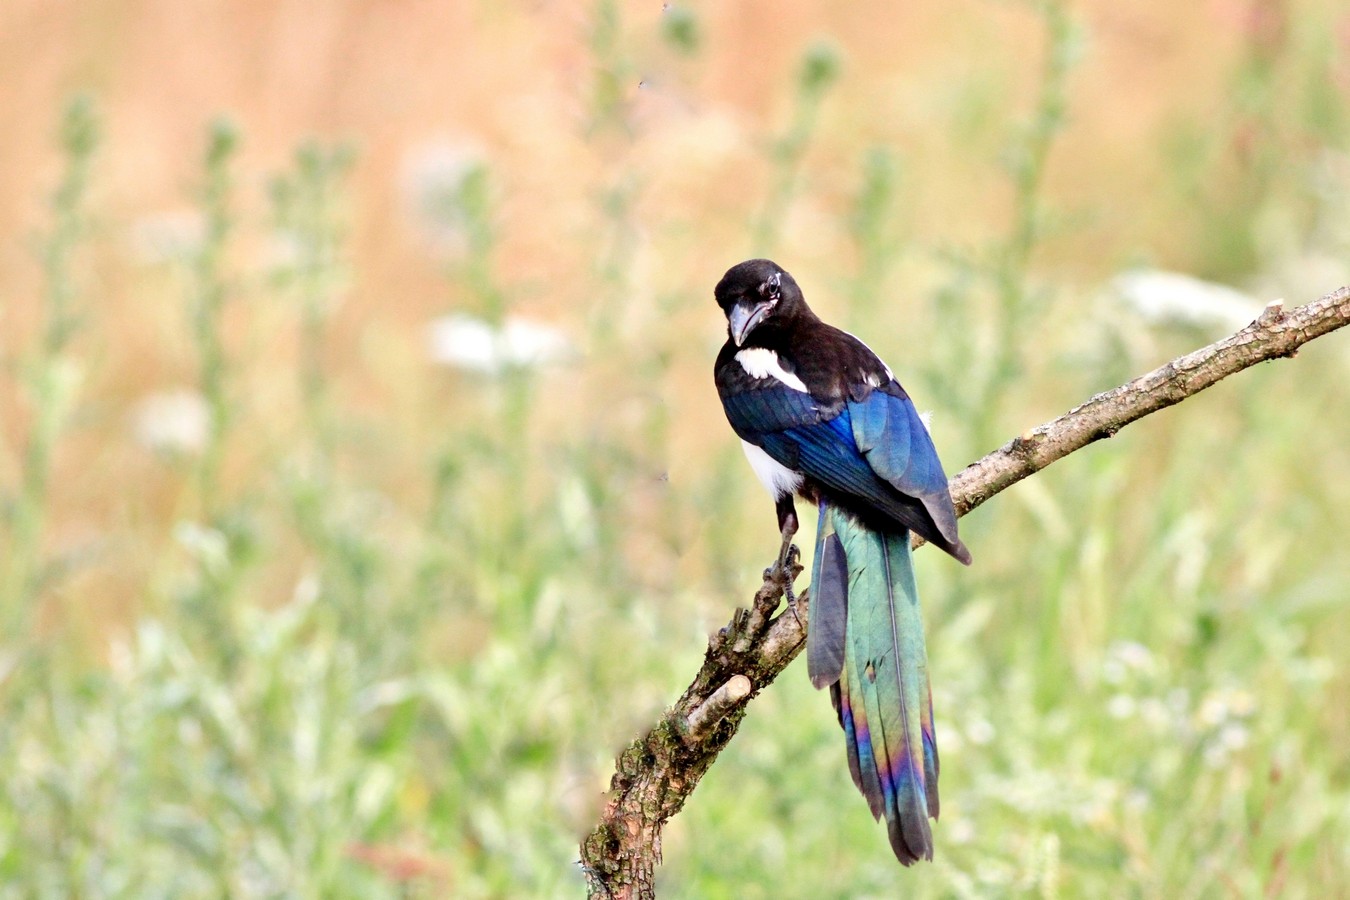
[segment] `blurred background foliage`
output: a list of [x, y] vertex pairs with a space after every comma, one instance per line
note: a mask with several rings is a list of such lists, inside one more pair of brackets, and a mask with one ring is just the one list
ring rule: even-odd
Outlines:
[[[723, 328], [710, 287], [739, 258], [770, 253], [794, 273], [821, 314], [862, 333], [934, 415], [937, 442], [952, 470], [1089, 395], [1238, 327], [1274, 296], [1302, 303], [1350, 279], [1350, 16], [1338, 0], [824, 2], [660, 3], [51, 3], [8, 0], [0, 15], [0, 746], [0, 897], [552, 897], [580, 892], [576, 842], [592, 824], [617, 751], [685, 686], [712, 631], [749, 598], [778, 541], [771, 511], [722, 419], [709, 374]], [[936, 862], [901, 872], [852, 787], [830, 705], [795, 667], [767, 692], [666, 837], [662, 880], [667, 897], [1350, 896], [1350, 426], [1350, 349], [1335, 335], [1145, 421], [1020, 485], [965, 520], [973, 569], [920, 553], [944, 774]]]

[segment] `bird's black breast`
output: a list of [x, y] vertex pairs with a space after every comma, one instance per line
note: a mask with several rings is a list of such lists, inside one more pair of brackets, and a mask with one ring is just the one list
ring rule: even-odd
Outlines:
[[715, 363], [714, 372], [715, 381], [719, 394], [724, 400], [729, 396], [770, 386], [771, 380], [752, 376], [735, 358], [740, 349], [728, 340], [721, 349]]

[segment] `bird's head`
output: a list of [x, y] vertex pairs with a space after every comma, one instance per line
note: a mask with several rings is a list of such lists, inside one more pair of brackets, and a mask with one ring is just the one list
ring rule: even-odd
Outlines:
[[779, 323], [809, 312], [800, 289], [792, 276], [772, 261], [765, 259], [754, 259], [740, 263], [728, 270], [714, 290], [715, 299], [727, 317], [729, 335], [735, 346], [743, 346], [752, 331], [769, 323]]

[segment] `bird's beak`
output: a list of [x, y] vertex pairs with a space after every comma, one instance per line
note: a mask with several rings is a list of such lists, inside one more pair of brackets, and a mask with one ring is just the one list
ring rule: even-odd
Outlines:
[[774, 304], [770, 301], [762, 301], [757, 303], [739, 302], [734, 305], [728, 314], [729, 331], [732, 339], [736, 346], [742, 346], [747, 335], [762, 321], [772, 308]]

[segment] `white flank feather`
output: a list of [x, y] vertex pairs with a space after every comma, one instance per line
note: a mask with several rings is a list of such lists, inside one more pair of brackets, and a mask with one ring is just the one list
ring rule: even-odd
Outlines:
[[783, 496], [793, 493], [801, 486], [803, 479], [802, 475], [784, 466], [773, 459], [761, 447], [742, 440], [742, 448], [755, 474], [776, 501]]

